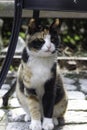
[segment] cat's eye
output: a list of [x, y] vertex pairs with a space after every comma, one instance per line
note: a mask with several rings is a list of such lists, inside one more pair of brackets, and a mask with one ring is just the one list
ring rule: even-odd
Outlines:
[[32, 41], [29, 45], [29, 49], [30, 47], [36, 49], [41, 49], [41, 48], [45, 42], [44, 39], [40, 38], [38, 39], [37, 37], [36, 39]]
[[41, 46], [45, 43], [44, 39], [41, 38], [39, 39], [38, 40], [37, 46], [43, 47]]

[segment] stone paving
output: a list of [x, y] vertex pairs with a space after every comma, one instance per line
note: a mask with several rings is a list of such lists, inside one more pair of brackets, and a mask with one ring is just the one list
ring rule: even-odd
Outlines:
[[[58, 130], [83, 130], [81, 129], [87, 130], [87, 85], [87, 80], [82, 77], [83, 78], [79, 78], [75, 77], [71, 79], [72, 78], [67, 77], [64, 75], [63, 77], [64, 83], [66, 87], [68, 95], [69, 102], [68, 105], [67, 111], [65, 115], [65, 122], [61, 122], [63, 123], [59, 126], [57, 126], [53, 129]], [[2, 97], [5, 92], [6, 94], [6, 92], [9, 88], [10, 87], [9, 84], [5, 84], [2, 87], [1, 91], [0, 89], [0, 130], [29, 130], [29, 123], [31, 122], [25, 122], [24, 119], [25, 113], [21, 107], [20, 106], [16, 98], [16, 94], [13, 95], [9, 101], [9, 106], [7, 108], [3, 108], [2, 103]]]

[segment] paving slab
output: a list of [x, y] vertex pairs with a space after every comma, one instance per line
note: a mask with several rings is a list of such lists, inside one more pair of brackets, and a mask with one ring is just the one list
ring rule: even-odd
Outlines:
[[23, 122], [24, 120], [25, 115], [26, 115], [25, 111], [21, 108], [15, 108], [17, 109], [13, 109], [9, 110], [8, 115], [8, 121], [11, 122], [18, 122], [16, 121], [20, 122]]
[[75, 85], [69, 84], [64, 84], [65, 87], [67, 91], [75, 91], [77, 88]]
[[87, 94], [87, 79], [80, 79], [79, 82], [80, 83], [81, 91]]
[[66, 78], [68, 77], [63, 77], [63, 82], [66, 84], [73, 84], [75, 82], [74, 79]]
[[77, 111], [87, 111], [87, 100], [69, 100], [68, 105], [68, 109], [67, 107], [68, 110]]
[[[20, 105], [17, 98], [16, 97], [14, 98], [9, 99], [8, 106], [9, 109], [16, 108], [20, 107]], [[4, 108], [3, 107], [3, 101], [1, 97], [0, 99], [0, 109]]]
[[2, 90], [0, 90], [0, 98], [8, 91], [4, 89]]
[[3, 90], [9, 90], [10, 89], [10, 85], [8, 84], [3, 84], [1, 88]]
[[77, 91], [68, 91], [67, 94], [68, 94], [68, 98], [71, 100], [85, 100], [85, 94], [83, 92]]
[[87, 130], [87, 125], [85, 124], [81, 124], [77, 125], [67, 125], [59, 127], [56, 127], [55, 130]]
[[87, 112], [79, 111], [67, 111], [64, 117], [65, 117], [65, 123], [63, 124], [87, 124]]
[[[65, 115], [64, 118], [65, 116], [65, 120], [64, 124], [62, 122], [62, 125], [68, 124], [68, 125], [73, 124], [71, 125], [76, 124], [87, 124], [87, 112], [83, 111], [70, 111], [68, 110]], [[8, 127], [13, 127], [14, 126], [15, 127], [14, 123], [16, 120], [17, 124], [19, 121], [19, 126], [17, 127], [18, 124], [16, 125], [16, 129], [21, 130], [22, 124], [25, 125], [24, 127], [28, 127], [26, 126], [29, 125], [29, 124], [24, 122], [23, 118], [24, 118], [22, 114], [24, 114], [19, 112], [18, 114], [17, 110], [16, 108], [16, 111], [18, 115], [17, 116], [19, 117], [14, 116], [14, 117], [11, 116], [8, 121], [10, 122], [14, 122], [13, 123], [9, 123], [7, 128], [9, 128], [5, 130], [8, 130], [10, 128]], [[11, 110], [14, 112], [15, 112], [15, 110]], [[13, 129], [11, 130], [15, 130], [15, 128]], [[20, 108], [19, 111], [21, 110]]]
[[13, 98], [9, 100], [9, 104], [11, 108], [20, 107], [20, 105], [17, 98]]
[[[6, 130], [6, 126], [1, 124], [0, 125], [0, 130]], [[9, 128], [9, 130], [10, 130], [10, 129]]]
[[7, 126], [6, 130], [29, 130], [29, 124], [31, 123], [27, 122], [26, 123], [24, 122], [12, 122], [14, 123], [9, 123]]
[[[19, 122], [15, 122], [13, 123], [9, 123], [6, 129], [7, 130], [30, 130], [29, 127], [29, 123], [27, 123], [29, 122], [25, 123], [21, 122], [23, 123]], [[55, 127], [54, 130], [87, 130], [87, 125], [85, 124], [77, 124], [79, 125], [74, 124], [73, 125], [69, 125], [59, 126]], [[2, 129], [1, 128], [1, 130], [2, 130]]]
[[5, 112], [2, 110], [0, 110], [0, 121], [2, 121], [5, 115]]
[[82, 84], [87, 85], [87, 79], [79, 79], [79, 83]]
[[87, 94], [87, 84], [82, 84], [81, 87], [81, 91]]
[[0, 99], [0, 110], [3, 106], [2, 105], [3, 102], [1, 97]]

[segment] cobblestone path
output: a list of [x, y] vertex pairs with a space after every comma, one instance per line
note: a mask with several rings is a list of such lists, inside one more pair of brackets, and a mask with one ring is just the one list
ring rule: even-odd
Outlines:
[[[72, 78], [67, 78], [65, 75], [63, 79], [67, 90], [68, 96], [69, 101], [67, 111], [65, 115], [65, 121], [61, 126], [57, 126], [56, 125], [55, 130], [87, 130], [87, 79], [79, 78], [75, 77], [71, 79]], [[29, 122], [24, 122], [24, 119], [25, 113], [21, 107], [20, 106], [16, 98], [16, 97], [15, 93], [11, 98], [9, 102], [9, 107], [7, 109], [2, 107], [2, 97], [3, 95], [9, 88], [10, 87], [9, 84], [4, 84], [2, 87], [1, 91], [0, 89], [0, 130], [29, 130]]]

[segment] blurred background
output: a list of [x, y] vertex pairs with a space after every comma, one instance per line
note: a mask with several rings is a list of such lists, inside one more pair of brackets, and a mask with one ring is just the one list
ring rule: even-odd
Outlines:
[[[69, 69], [70, 70], [79, 69], [77, 68], [84, 70], [86, 69], [86, 65], [87, 49], [87, 19], [83, 19], [79, 18], [80, 19], [72, 18], [66, 18], [64, 19], [60, 18], [59, 21], [59, 34], [60, 44], [58, 50], [58, 55], [60, 67], [64, 67]], [[0, 60], [1, 64], [2, 62], [5, 57], [5, 53], [6, 55], [7, 48], [9, 44], [9, 40], [11, 35], [13, 20], [13, 18], [0, 18], [0, 53], [1, 57]], [[20, 40], [25, 40], [26, 32], [26, 28], [28, 24], [29, 18], [23, 18], [22, 21], [19, 35], [20, 37], [18, 41], [21, 42], [24, 42]], [[16, 56], [15, 55], [13, 66], [10, 67], [10, 70], [12, 67], [14, 70], [19, 63], [19, 59], [17, 64], [17, 56]], [[20, 55], [22, 50], [21, 44], [17, 47], [16, 54], [17, 55], [17, 53]], [[46, 22], [50, 22], [51, 23], [53, 19], [51, 18], [44, 18], [43, 20], [42, 18], [44, 25]], [[22, 46], [24, 46], [22, 43]], [[19, 48], [21, 47], [21, 49]]]

